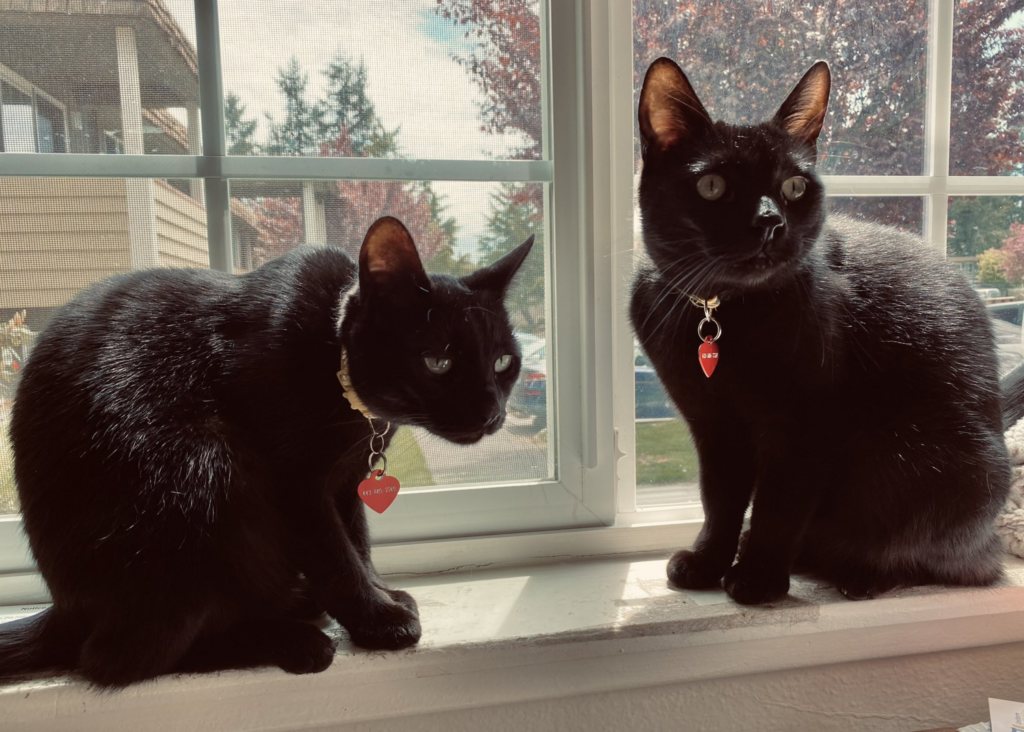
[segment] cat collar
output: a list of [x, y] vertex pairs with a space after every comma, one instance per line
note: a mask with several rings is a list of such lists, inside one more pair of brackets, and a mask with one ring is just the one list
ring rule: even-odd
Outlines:
[[357, 394], [352, 384], [349, 369], [347, 353], [343, 346], [341, 352], [340, 365], [340, 369], [337, 373], [337, 377], [343, 391], [343, 395], [348, 401], [353, 409], [362, 413], [364, 417], [372, 422], [375, 416], [369, 409]]

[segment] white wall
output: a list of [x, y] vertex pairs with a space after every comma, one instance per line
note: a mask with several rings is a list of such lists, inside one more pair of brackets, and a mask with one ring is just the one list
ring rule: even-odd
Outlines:
[[647, 732], [779, 730], [825, 732], [910, 732], [946, 726], [958, 727], [988, 719], [988, 696], [1024, 701], [1024, 642], [984, 648], [904, 657], [888, 661], [873, 661], [603, 694], [426, 715], [420, 717], [367, 722], [328, 728], [348, 732], [504, 732], [582, 731], [615, 730]]

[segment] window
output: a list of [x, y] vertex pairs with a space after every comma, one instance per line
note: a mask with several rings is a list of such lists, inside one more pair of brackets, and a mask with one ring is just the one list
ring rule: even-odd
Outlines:
[[[15, 4], [0, 12], [0, 130], [5, 148], [0, 160], [0, 424], [6, 421], [17, 370], [52, 311], [83, 287], [110, 272], [144, 266], [205, 266], [242, 273], [291, 248], [318, 244], [355, 250], [367, 225], [379, 214], [394, 213], [409, 223], [430, 269], [458, 274], [536, 233], [540, 243], [509, 301], [524, 354], [524, 373], [513, 394], [509, 430], [468, 451], [411, 430], [403, 430], [388, 456], [410, 490], [372, 528], [378, 542], [699, 519], [696, 456], [683, 424], [634, 339], [625, 312], [639, 237], [632, 203], [638, 160], [634, 131], [636, 94], [647, 64], [661, 54], [679, 59], [714, 117], [753, 121], [771, 114], [804, 68], [821, 56], [833, 62], [834, 90], [820, 151], [832, 209], [920, 232], [968, 275], [991, 304], [1005, 368], [1024, 359], [1021, 308], [1012, 300], [1024, 274], [1018, 263], [1024, 224], [1024, 12], [1001, 0], [922, 0], [874, 3], [606, 0], [511, 0], [507, 3], [437, 0], [310, 2], [153, 0], [134, 4]], [[0, 520], [0, 572], [26, 567], [13, 550], [17, 519]], [[0, 439], [0, 513], [16, 512], [8, 446]]]
[[0, 64], [0, 152], [67, 152], [67, 126], [63, 107], [45, 93]]
[[[1022, 360], [1020, 299], [1024, 264], [1024, 108], [1022, 45], [1024, 41], [1024, 11], [1015, 3], [982, 0], [857, 3], [796, 2], [692, 4], [651, 0], [633, 0], [633, 90], [636, 101], [648, 63], [663, 54], [679, 60], [712, 117], [751, 123], [771, 116], [804, 70], [821, 57], [829, 60], [833, 74], [832, 96], [819, 149], [819, 167], [828, 188], [830, 210], [897, 226], [923, 235], [970, 278], [991, 307], [1004, 372]], [[646, 377], [638, 366], [635, 375], [635, 425], [618, 415], [619, 438], [634, 432], [636, 500], [619, 499], [620, 510], [643, 509], [698, 500], [696, 458], [684, 423], [677, 417], [652, 418], [640, 394]]]
[[[575, 14], [570, 4], [519, 0], [494, 19], [463, 0], [313, 2], [296, 5], [168, 0], [141, 5], [130, 17], [88, 6], [54, 9], [36, 4], [0, 11], [0, 61], [49, 96], [7, 97], [4, 123], [16, 140], [0, 159], [0, 209], [9, 223], [0, 229], [0, 317], [5, 324], [0, 415], [5, 427], [20, 364], [54, 310], [92, 282], [117, 271], [148, 266], [199, 266], [244, 273], [297, 246], [326, 245], [356, 253], [368, 225], [382, 214], [396, 215], [410, 227], [429, 271], [463, 274], [496, 258], [533, 234], [537, 243], [507, 300], [528, 365], [511, 401], [508, 429], [474, 447], [451, 446], [421, 430], [402, 428], [388, 453], [392, 471], [403, 477], [403, 496], [385, 517], [370, 516], [376, 541], [392, 541], [610, 524], [611, 484], [585, 492], [579, 462], [581, 395], [574, 387], [579, 358], [580, 276], [576, 176], [578, 151], [569, 133], [577, 128]], [[0, 513], [16, 516], [17, 505], [5, 428], [0, 445]], [[556, 32], [571, 41], [552, 52], [548, 38]], [[16, 521], [9, 518], [0, 528], [14, 533]], [[18, 568], [0, 556], [0, 570]]]

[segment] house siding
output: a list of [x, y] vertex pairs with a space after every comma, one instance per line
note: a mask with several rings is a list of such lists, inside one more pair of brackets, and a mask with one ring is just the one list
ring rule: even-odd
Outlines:
[[0, 308], [32, 309], [59, 306], [71, 299], [79, 290], [109, 275], [129, 269], [127, 194], [124, 180], [115, 179], [10, 178], [0, 180]]
[[156, 206], [156, 225], [158, 254], [160, 266], [173, 267], [190, 267], [209, 268], [209, 256], [207, 244], [207, 224], [205, 208], [193, 199], [161, 180], [156, 180], [154, 187], [154, 195]]

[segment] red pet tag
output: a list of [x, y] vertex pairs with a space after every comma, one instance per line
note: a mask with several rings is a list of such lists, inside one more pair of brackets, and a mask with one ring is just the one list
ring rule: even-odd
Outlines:
[[706, 376], [710, 378], [718, 364], [719, 358], [719, 348], [711, 336], [707, 336], [698, 349], [700, 362], [701, 367]]
[[400, 482], [396, 477], [384, 474], [383, 469], [377, 469], [372, 471], [370, 476], [358, 485], [358, 493], [361, 500], [370, 508], [378, 513], [383, 513], [394, 501], [400, 490]]

